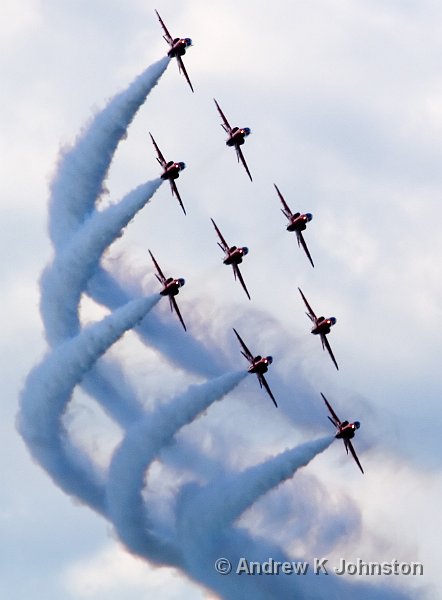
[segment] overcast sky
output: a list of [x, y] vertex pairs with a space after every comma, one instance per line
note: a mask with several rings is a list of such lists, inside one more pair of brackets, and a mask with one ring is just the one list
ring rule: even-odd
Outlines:
[[[187, 279], [179, 303], [191, 334], [217, 344], [227, 371], [243, 366], [230, 327], [236, 326], [253, 351], [274, 355], [274, 366], [268, 378], [281, 406], [277, 412], [250, 377], [220, 406], [215, 407], [191, 430], [231, 469], [240, 469], [329, 430], [319, 391], [325, 393], [341, 417], [362, 421], [355, 444], [366, 473], [362, 476], [339, 442], [244, 515], [241, 524], [295, 554], [325, 550], [335, 557], [424, 562], [424, 578], [400, 578], [392, 584], [418, 590], [413, 597], [434, 598], [442, 585], [439, 567], [442, 489], [440, 373], [442, 284], [440, 223], [442, 106], [441, 45], [442, 6], [430, 0], [322, 0], [233, 2], [112, 0], [3, 0], [0, 14], [1, 124], [2, 334], [3, 400], [0, 507], [0, 592], [11, 600], [28, 597], [49, 599], [209, 598], [208, 593], [171, 568], [156, 569], [130, 556], [118, 542], [110, 524], [85, 507], [73, 503], [31, 459], [15, 428], [19, 392], [26, 376], [47, 350], [39, 310], [38, 277], [53, 254], [47, 230], [49, 183], [56, 170], [59, 149], [72, 141], [98, 108], [168, 50], [153, 8], [158, 10], [174, 36], [190, 36], [194, 43], [184, 60], [196, 92], [192, 94], [173, 61], [135, 119], [115, 157], [103, 202], [116, 201], [137, 185], [160, 174], [147, 132], [151, 131], [166, 157], [187, 162], [178, 184], [188, 214], [186, 218], [164, 184], [107, 255], [108, 266], [156, 289], [146, 249], [150, 248], [167, 270]], [[196, 379], [128, 336], [111, 351], [151, 404], [162, 402]], [[90, 399], [79, 393], [73, 429], [87, 428], [89, 415], [96, 428], [82, 440], [105, 466], [120, 434], [93, 409]], [[341, 533], [307, 534], [297, 536], [296, 495], [301, 489], [304, 500], [314, 488], [319, 520], [323, 510]], [[242, 271], [253, 300], [249, 302], [223, 262], [209, 217], [213, 217], [229, 243], [250, 247]], [[300, 286], [318, 313], [338, 318], [329, 338], [340, 368], [338, 373], [310, 330], [296, 287]], [[314, 213], [305, 235], [315, 266], [313, 270], [286, 227], [272, 183], [276, 183], [292, 209]], [[252, 184], [226, 144], [213, 99], [217, 99], [232, 124], [253, 129], [243, 149], [254, 181]], [[103, 311], [86, 300], [81, 313], [85, 322], [101, 317]], [[153, 476], [148, 497], [160, 486]], [[155, 308], [168, 318], [166, 305]], [[169, 463], [179, 463], [170, 450]]]

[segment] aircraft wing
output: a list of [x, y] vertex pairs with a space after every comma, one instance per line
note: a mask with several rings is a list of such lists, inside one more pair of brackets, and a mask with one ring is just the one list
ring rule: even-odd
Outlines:
[[281, 202], [283, 206], [283, 209], [281, 209], [284, 215], [289, 219], [293, 216], [293, 214], [290, 208], [289, 208], [276, 184], [274, 184], [274, 186], [276, 190]]
[[238, 265], [234, 264], [232, 266], [235, 277], [236, 278], [237, 277], [241, 284], [246, 294], [250, 301], [251, 298], [244, 281], [241, 273], [239, 269]]
[[180, 72], [182, 72], [191, 89], [192, 92], [194, 92], [194, 90], [191, 82], [187, 72], [186, 70], [182, 59], [181, 56], [176, 56]]
[[215, 98], [214, 101], [218, 110], [219, 113], [223, 121], [223, 125], [222, 126], [224, 130], [228, 133], [231, 131], [231, 127], [219, 105], [216, 100]]
[[222, 242], [219, 244], [223, 251], [227, 252], [229, 251], [229, 247], [226, 241], [222, 235], [219, 229], [213, 219], [211, 217], [211, 220], [218, 235], [218, 236]]
[[233, 330], [243, 350], [242, 354], [250, 361], [253, 361], [253, 356], [250, 351], [247, 347], [244, 342], [239, 335], [235, 328], [233, 328]]
[[304, 295], [300, 288], [298, 286], [298, 289], [306, 306], [308, 311], [308, 315], [310, 319], [314, 322], [318, 321], [317, 320], [317, 318], [312, 308], [311, 308]]
[[185, 331], [187, 332], [186, 327], [179, 309], [176, 301], [174, 297], [173, 296], [169, 296], [169, 300], [172, 312], [173, 311], [175, 311]]
[[301, 231], [296, 231], [297, 235], [298, 244], [300, 247], [301, 245], [304, 250], [313, 268], [314, 264], [307, 246]]
[[253, 181], [248, 167], [241, 149], [239, 146], [235, 146], [238, 160], [238, 162], [241, 161], [251, 181]]
[[162, 27], [164, 31], [164, 38], [171, 46], [173, 42], [173, 39], [164, 23], [159, 14], [157, 10], [155, 10], [156, 13]]
[[160, 282], [164, 284], [166, 278], [150, 250], [149, 249], [149, 253], [156, 268], [158, 273], [157, 278]]
[[276, 408], [277, 407], [278, 407], [277, 403], [274, 397], [266, 380], [264, 376], [265, 375], [259, 375], [258, 378], [262, 388], [263, 386], [272, 400]]
[[362, 473], [364, 473], [364, 471], [361, 465], [353, 446], [350, 440], [345, 440], [347, 441], [347, 445], [355, 461]]
[[329, 411], [332, 416], [331, 420], [333, 424], [337, 427], [341, 424], [341, 422], [328, 401], [322, 392], [321, 391], [321, 395]]
[[327, 338], [325, 334], [322, 334], [321, 337], [323, 348], [327, 350], [337, 370], [339, 370], [336, 360], [334, 356]]
[[169, 180], [172, 192], [173, 193], [171, 194], [176, 196], [181, 207], [185, 215], [186, 215], [186, 211], [182, 202], [178, 189], [174, 180], [171, 179]]
[[160, 164], [164, 167], [166, 165], [166, 161], [164, 157], [154, 139], [151, 133], [149, 131], [150, 136], [157, 153], [158, 157], [157, 159]]

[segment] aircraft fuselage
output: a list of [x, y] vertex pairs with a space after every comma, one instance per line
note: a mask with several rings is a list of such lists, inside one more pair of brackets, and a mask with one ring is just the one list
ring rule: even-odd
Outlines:
[[291, 232], [296, 231], [303, 231], [306, 229], [306, 225], [309, 220], [306, 214], [302, 214], [304, 215], [300, 215], [297, 217], [293, 218], [287, 226], [286, 229]]
[[187, 47], [190, 45], [188, 42], [185, 38], [175, 38], [169, 51], [168, 52], [168, 56], [171, 57], [183, 56], [186, 52]]
[[354, 438], [355, 433], [358, 428], [355, 423], [350, 423], [347, 421], [343, 421], [339, 427], [335, 436], [335, 438], [340, 439], [346, 439], [348, 440]]
[[230, 136], [226, 142], [226, 145], [231, 146], [238, 146], [243, 145], [245, 141], [245, 137], [250, 134], [249, 128], [241, 128], [235, 127], [231, 130]]
[[182, 168], [180, 164], [171, 161], [171, 162], [167, 164], [163, 173], [161, 176], [161, 179], [166, 180], [173, 180], [177, 179]]
[[268, 368], [272, 361], [272, 357], [264, 357], [258, 356], [257, 355], [248, 369], [248, 373], [260, 374], [262, 375], [268, 371]]
[[226, 265], [238, 264], [242, 263], [243, 258], [247, 253], [249, 249], [243, 248], [238, 248], [233, 246], [226, 255], [225, 259], [222, 261]]
[[179, 288], [182, 287], [183, 283], [178, 279], [169, 279], [171, 280], [167, 280], [162, 291], [161, 290], [160, 295], [165, 296], [176, 296], [179, 292]]
[[311, 333], [315, 335], [321, 335], [321, 334], [325, 335], [330, 333], [330, 328], [335, 324], [336, 320], [333, 316], [327, 319], [323, 318], [325, 317], [320, 317], [313, 328], [312, 327]]

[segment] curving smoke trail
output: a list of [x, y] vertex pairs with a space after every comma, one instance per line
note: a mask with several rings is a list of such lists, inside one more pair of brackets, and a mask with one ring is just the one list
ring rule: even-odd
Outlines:
[[99, 481], [90, 461], [79, 450], [73, 461], [66, 451], [66, 434], [62, 422], [62, 418], [75, 387], [94, 364], [125, 332], [133, 327], [154, 307], [162, 296], [157, 295], [132, 301], [97, 323], [86, 328], [76, 337], [60, 345], [35, 368], [29, 374], [20, 398], [20, 410], [17, 423], [17, 427], [34, 457], [46, 470], [57, 484], [67, 493], [88, 504], [97, 511], [104, 514], [105, 510], [103, 485]]
[[53, 345], [78, 333], [80, 326], [78, 310], [81, 295], [89, 280], [98, 266], [103, 253], [121, 234], [123, 229], [148, 202], [161, 184], [163, 179], [159, 178], [153, 181], [142, 184], [133, 190], [119, 202], [100, 212], [93, 213], [56, 256], [52, 264], [44, 271], [41, 281], [42, 294], [40, 307], [48, 342]]
[[130, 428], [121, 444], [114, 453], [109, 472], [107, 496], [109, 515], [121, 539], [127, 546], [129, 550], [154, 561], [177, 565], [183, 562], [176, 543], [162, 541], [158, 544], [158, 539], [151, 531], [142, 494], [145, 484], [145, 475], [150, 465], [164, 447], [170, 444], [176, 433], [192, 422], [215, 402], [220, 400], [237, 386], [247, 376], [247, 370], [226, 374], [203, 384], [190, 386], [186, 391], [167, 404], [160, 407], [152, 414], [146, 415], [144, 419]]
[[[164, 322], [158, 317], [152, 313], [135, 329], [142, 341], [148, 345], [155, 348], [169, 359], [171, 363], [189, 372], [205, 377], [217, 377], [224, 372], [216, 349], [207, 346], [186, 333], [173, 321]], [[87, 289], [88, 293], [93, 300], [111, 310], [115, 309], [136, 297], [141, 293], [141, 289], [133, 289], [138, 287], [135, 282], [131, 282], [131, 290], [126, 289], [110, 274], [101, 267], [90, 280]]]
[[[323, 578], [314, 574], [311, 563], [306, 572], [301, 577], [294, 575], [251, 576], [235, 572], [242, 560], [265, 562], [271, 557], [275, 561], [304, 563], [305, 559], [288, 555], [279, 547], [264, 540], [249, 535], [235, 524], [236, 520], [262, 496], [294, 475], [298, 469], [306, 465], [317, 455], [327, 449], [334, 440], [332, 435], [320, 439], [304, 443], [236, 474], [224, 474], [202, 488], [192, 483], [185, 487], [181, 494], [176, 512], [178, 536], [184, 549], [185, 567], [188, 574], [217, 592], [224, 598], [231, 600], [241, 600], [246, 597], [261, 600], [272, 598], [298, 598], [316, 600], [323, 598], [341, 600], [352, 600], [356, 597], [366, 600], [407, 600], [408, 594], [383, 586], [373, 586], [358, 582], [347, 582], [330, 571], [325, 585]], [[234, 570], [227, 576], [215, 572], [215, 561], [221, 557], [228, 558]]]
[[149, 93], [158, 82], [170, 62], [170, 58], [165, 57], [149, 67], [130, 84], [127, 89], [114, 96], [103, 110], [98, 113], [78, 138], [73, 147], [62, 152], [54, 179], [51, 185], [49, 227], [51, 240], [55, 247], [62, 246], [94, 208], [95, 203], [103, 191], [103, 187], [113, 156], [120, 141], [125, 138], [130, 124]]

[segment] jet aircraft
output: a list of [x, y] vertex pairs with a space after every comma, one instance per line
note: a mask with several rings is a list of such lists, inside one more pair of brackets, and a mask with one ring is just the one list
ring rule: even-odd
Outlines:
[[312, 220], [312, 213], [306, 213], [302, 214], [299, 212], [293, 213], [285, 201], [278, 187], [274, 184], [277, 193], [283, 206], [281, 210], [288, 220], [289, 222], [286, 228], [289, 232], [295, 231], [297, 236], [298, 246], [302, 246], [313, 268], [314, 264], [302, 233], [306, 229], [307, 223]]
[[229, 246], [225, 240], [213, 219], [211, 220], [220, 239], [218, 245], [225, 254], [223, 262], [226, 265], [231, 265], [233, 270], [235, 281], [237, 277], [250, 301], [250, 296], [238, 266], [242, 261], [244, 256], [248, 254], [248, 248], [246, 247]]
[[223, 121], [221, 125], [222, 127], [229, 136], [226, 142], [226, 145], [235, 147], [238, 161], [241, 161], [251, 181], [253, 180], [251, 175], [240, 146], [244, 144], [246, 138], [251, 132], [250, 128], [246, 127], [242, 128], [235, 127], [231, 127], [219, 105], [215, 99], [214, 100], [218, 111]]
[[353, 446], [350, 440], [355, 436], [356, 430], [360, 428], [360, 422], [355, 420], [352, 424], [348, 420], [340, 421], [327, 399], [321, 392], [321, 395], [332, 417], [328, 416], [328, 418], [337, 429], [335, 438], [343, 440], [347, 454], [349, 450], [362, 473], [364, 472]]
[[149, 132], [152, 141], [157, 153], [157, 159], [158, 163], [162, 166], [164, 170], [161, 175], [161, 179], [169, 181], [172, 193], [172, 195], [176, 196], [181, 207], [185, 215], [186, 211], [183, 204], [176, 185], [175, 181], [179, 176], [180, 172], [185, 169], [186, 166], [184, 162], [166, 161], [154, 139], [151, 133]]
[[186, 52], [187, 48], [192, 45], [192, 40], [189, 38], [172, 38], [166, 26], [157, 11], [155, 10], [156, 13], [164, 32], [163, 37], [170, 47], [168, 52], [168, 56], [177, 59], [179, 70], [184, 76], [192, 91], [194, 93], [193, 87], [186, 70], [183, 62], [182, 57]]
[[164, 296], [168, 296], [170, 305], [171, 311], [175, 311], [185, 331], [186, 327], [178, 307], [175, 297], [179, 292], [179, 289], [185, 284], [185, 280], [182, 278], [175, 279], [171, 277], [166, 278], [151, 251], [148, 250], [157, 271], [155, 275], [159, 282], [163, 285], [163, 289], [160, 291], [160, 295]]
[[328, 341], [326, 335], [330, 333], [330, 329], [336, 322], [336, 318], [332, 317], [326, 318], [322, 316], [321, 317], [317, 317], [307, 301], [303, 293], [300, 288], [298, 288], [304, 302], [307, 308], [308, 312], [306, 313], [314, 325], [311, 331], [312, 334], [316, 335], [320, 335], [321, 340], [323, 349], [327, 350], [337, 370], [338, 366]]
[[269, 365], [272, 364], [273, 360], [272, 356], [263, 357], [259, 355], [254, 357], [241, 338], [235, 328], [232, 328], [242, 348], [241, 354], [249, 361], [250, 365], [247, 372], [256, 374], [261, 388], [264, 387], [276, 407], [278, 406], [276, 401], [264, 376], [264, 375], [268, 370]]

